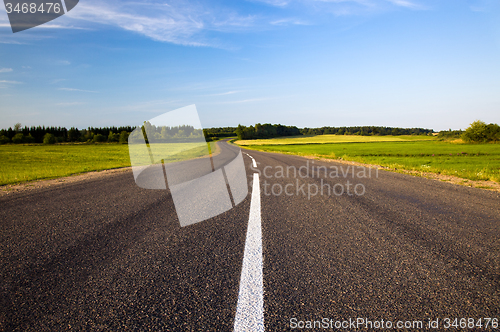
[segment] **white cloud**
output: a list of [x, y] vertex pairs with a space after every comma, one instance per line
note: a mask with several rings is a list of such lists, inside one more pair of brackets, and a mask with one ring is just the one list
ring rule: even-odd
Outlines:
[[255, 2], [261, 2], [270, 5], [278, 7], [284, 7], [288, 5], [291, 1], [289, 0], [252, 0]]
[[395, 5], [412, 9], [420, 9], [424, 8], [420, 5], [406, 0], [386, 0]]
[[[272, 16], [266, 10], [256, 5], [251, 12], [232, 2], [218, 2], [187, 0], [172, 0], [167, 3], [156, 0], [88, 0], [81, 2], [72, 10], [54, 23], [44, 24], [39, 27], [49, 29], [78, 29], [95, 28], [95, 24], [111, 26], [136, 33], [157, 41], [166, 42], [183, 45], [200, 46], [219, 46], [221, 42], [211, 38], [206, 32], [234, 32], [270, 29], [276, 26], [307, 25], [314, 20], [314, 15], [319, 12], [337, 15], [355, 15], [363, 12], [381, 9], [381, 12], [389, 6], [394, 6], [410, 9], [424, 9], [416, 2], [421, 0], [247, 0], [251, 3], [263, 3], [276, 8]], [[0, 26], [10, 27], [7, 21], [0, 19]], [[8, 41], [0, 41], [0, 43], [17, 43]]]
[[[20, 45], [24, 45], [27, 43], [24, 43], [16, 41], [0, 40], [0, 44], [7, 44]], [[1, 23], [0, 25], [1, 27]]]
[[81, 89], [69, 88], [59, 88], [58, 90], [66, 91], [79, 92], [97, 93], [98, 93], [97, 91], [85, 90]]
[[211, 94], [205, 96], [220, 96], [231, 95], [236, 93], [240, 93], [242, 91], [228, 91], [226, 92], [214, 94]]
[[283, 18], [285, 19], [281, 19], [275, 20], [270, 22], [271, 25], [283, 26], [288, 25], [308, 25], [310, 24], [306, 22], [298, 19], [292, 18]]
[[177, 44], [198, 46], [205, 45], [205, 43], [194, 39], [193, 36], [204, 29], [206, 25], [202, 17], [206, 15], [206, 11], [198, 6], [187, 4], [183, 6], [177, 6], [165, 4], [145, 2], [134, 2], [112, 1], [105, 2], [97, 1], [89, 1], [84, 3], [80, 2], [78, 6], [67, 14], [70, 18], [102, 24], [115, 26], [123, 29], [141, 34], [158, 41], [169, 42]]
[[12, 72], [14, 70], [11, 68], [0, 68], [0, 73]]
[[0, 83], [9, 84], [22, 84], [22, 82], [15, 81], [1, 80], [0, 79]]

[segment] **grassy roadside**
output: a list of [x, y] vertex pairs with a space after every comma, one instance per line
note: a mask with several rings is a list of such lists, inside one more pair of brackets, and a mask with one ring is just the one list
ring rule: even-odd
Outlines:
[[500, 182], [500, 144], [458, 144], [432, 140], [427, 141], [396, 141], [361, 143], [347, 143], [299, 144], [294, 143], [289, 145], [244, 145], [245, 148], [262, 151], [275, 152], [332, 159], [338, 159], [387, 167], [391, 169], [401, 169], [410, 171], [442, 174], [459, 177], [463, 179]]
[[[131, 166], [130, 161], [128, 144], [102, 143], [104, 144], [67, 144], [45, 145], [38, 144], [24, 145], [0, 145], [0, 185], [14, 184], [36, 180], [57, 178], [89, 172], [126, 167]], [[217, 153], [218, 148], [213, 141], [210, 145], [212, 152]], [[179, 155], [180, 158], [185, 155]]]

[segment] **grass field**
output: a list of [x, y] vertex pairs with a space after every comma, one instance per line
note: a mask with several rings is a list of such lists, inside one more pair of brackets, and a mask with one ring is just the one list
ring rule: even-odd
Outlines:
[[294, 136], [283, 138], [262, 139], [250, 140], [239, 140], [235, 143], [242, 146], [253, 145], [275, 145], [306, 144], [342, 143], [367, 142], [398, 142], [402, 141], [431, 140], [437, 140], [434, 136], [415, 135], [415, 136], [410, 135], [392, 136], [370, 136], [348, 135], [306, 135], [302, 136]]
[[328, 158], [355, 161], [363, 163], [385, 166], [392, 168], [452, 175], [471, 180], [489, 180], [500, 182], [500, 144], [457, 144], [434, 140], [422, 141], [398, 141], [353, 143], [296, 144], [296, 139], [292, 139], [293, 144], [287, 145], [281, 143], [277, 145], [263, 145], [260, 141], [258, 145], [246, 145], [247, 148], [263, 151], [288, 153], [300, 155], [310, 155]]
[[[127, 144], [75, 144], [43, 145], [40, 144], [36, 145], [0, 145], [0, 185], [12, 184], [42, 179], [46, 179], [62, 177], [86, 172], [132, 166], [130, 165], [129, 149]], [[189, 152], [189, 156], [181, 153], [170, 161], [175, 161], [190, 157], [197, 157], [193, 154], [201, 154], [201, 149], [195, 149]], [[212, 151], [215, 143], [211, 142]]]

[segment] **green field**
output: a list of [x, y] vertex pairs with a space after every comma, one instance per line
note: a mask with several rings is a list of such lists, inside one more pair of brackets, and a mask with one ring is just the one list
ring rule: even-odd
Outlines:
[[302, 136], [296, 136], [266, 139], [244, 140], [238, 140], [236, 143], [243, 146], [252, 145], [279, 145], [302, 144], [313, 144], [336, 143], [372, 142], [398, 142], [402, 141], [431, 140], [436, 140], [434, 136], [417, 135], [385, 136], [371, 136], [349, 135], [306, 135]]
[[[87, 172], [131, 166], [128, 144], [106, 144], [75, 144], [43, 145], [39, 144], [27, 145], [0, 145], [0, 185], [12, 184], [36, 180], [62, 177]], [[187, 154], [182, 152], [170, 160], [174, 161], [201, 156], [201, 149], [194, 149]], [[175, 150], [175, 144], [170, 144], [171, 148]], [[215, 143], [211, 142], [212, 151]]]
[[263, 151], [287, 153], [299, 155], [315, 156], [336, 159], [340, 159], [401, 169], [452, 175], [471, 180], [489, 180], [500, 182], [500, 144], [459, 144], [433, 140], [425, 141], [403, 141], [360, 143], [335, 143], [313, 144], [296, 144], [296, 138], [291, 138], [292, 144], [288, 145], [281, 143], [277, 145], [263, 145], [260, 141], [258, 145], [246, 145], [245, 148]]

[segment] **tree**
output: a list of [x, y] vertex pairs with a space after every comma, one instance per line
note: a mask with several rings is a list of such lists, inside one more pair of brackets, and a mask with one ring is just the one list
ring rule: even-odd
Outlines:
[[119, 138], [119, 142], [122, 143], [127, 143], [128, 141], [129, 133], [126, 131], [122, 131], [120, 134]]
[[7, 136], [3, 135], [1, 135], [0, 138], [0, 145], [3, 144], [9, 143], [10, 141], [10, 140]]
[[56, 143], [56, 139], [54, 135], [50, 133], [46, 133], [43, 138], [43, 143], [46, 144], [54, 144]]
[[12, 142], [16, 144], [19, 144], [24, 142], [24, 135], [21, 133], [17, 133], [17, 135], [16, 133], [12, 139]]
[[35, 139], [31, 134], [30, 132], [27, 136], [24, 136], [24, 143], [35, 143]]
[[470, 124], [470, 125], [462, 135], [462, 139], [467, 142], [474, 142], [478, 143], [482, 142], [499, 141], [500, 139], [500, 126], [492, 123], [487, 125], [484, 121], [477, 120]]
[[80, 132], [77, 128], [73, 127], [68, 130], [68, 141], [73, 142], [78, 141], [80, 136]]
[[95, 134], [93, 137], [93, 141], [97, 143], [98, 142], [106, 142], [107, 140], [106, 136], [99, 134]]
[[14, 126], [14, 131], [16, 132], [20, 132], [22, 124], [21, 126], [21, 123], [16, 123]]
[[111, 131], [110, 130], [108, 137], [108, 142], [118, 142], [119, 140], [119, 135], [117, 132], [116, 134]]

